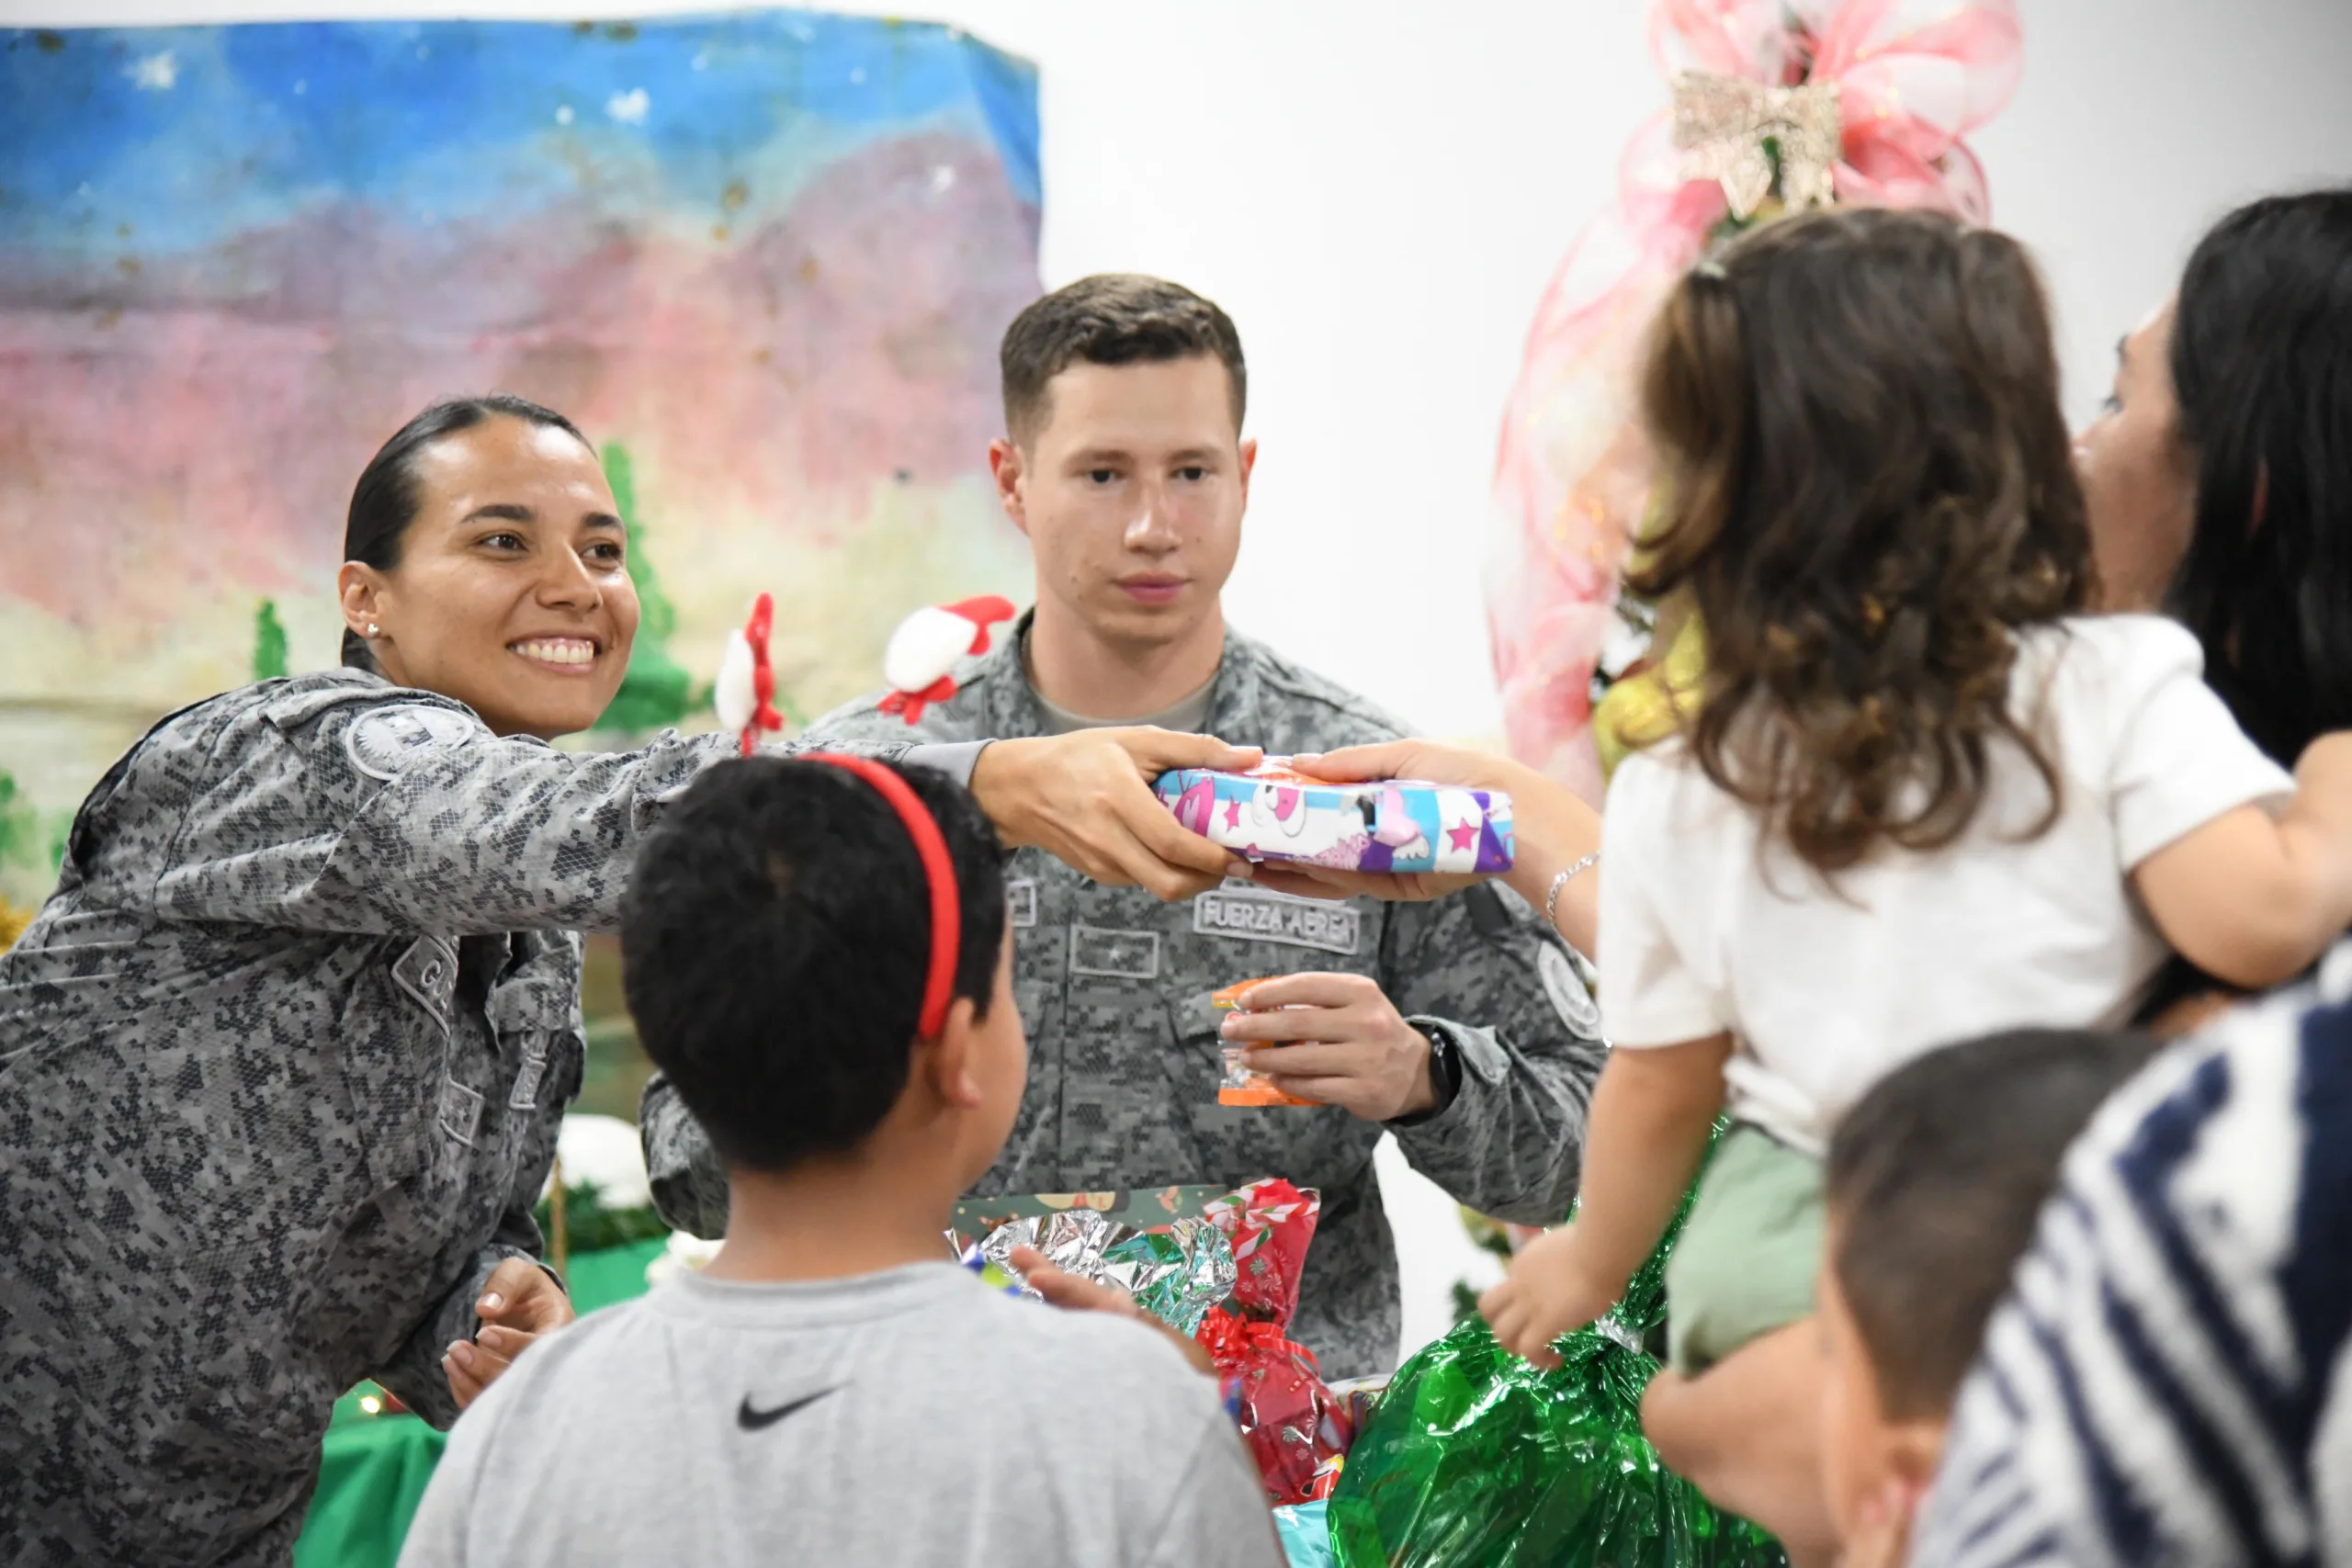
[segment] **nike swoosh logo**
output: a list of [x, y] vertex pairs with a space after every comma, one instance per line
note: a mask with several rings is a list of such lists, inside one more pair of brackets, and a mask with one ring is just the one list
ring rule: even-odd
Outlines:
[[755, 1409], [748, 1394], [743, 1398], [737, 1414], [738, 1424], [743, 1431], [752, 1432], [762, 1430], [800, 1411], [838, 1390], [827, 1389], [766, 1411]]

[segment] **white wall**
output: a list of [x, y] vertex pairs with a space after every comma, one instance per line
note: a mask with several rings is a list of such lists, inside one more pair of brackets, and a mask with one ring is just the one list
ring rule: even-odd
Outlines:
[[[1036, 61], [1042, 69], [1046, 207], [1043, 267], [1049, 287], [1094, 270], [1134, 269], [1172, 276], [1221, 300], [1240, 322], [1252, 364], [1251, 428], [1263, 444], [1247, 547], [1228, 602], [1238, 622], [1437, 732], [1471, 737], [1498, 730], [1477, 583], [1496, 423], [1533, 304], [1560, 253], [1609, 193], [1626, 135], [1666, 97], [1645, 53], [1640, 1], [1187, 0], [1182, 6], [1104, 5], [1099, 0], [842, 0], [840, 9], [930, 13]], [[2073, 411], [2086, 418], [2105, 389], [2111, 342], [2163, 295], [2202, 226], [2247, 195], [2352, 175], [2352, 0], [2024, 0], [2027, 67], [2017, 100], [1978, 140], [2000, 220], [2040, 252], [2055, 292]], [[0, 22], [85, 25], [337, 17], [628, 15], [712, 7], [698, 0], [0, 0]], [[1445, 1284], [1470, 1266], [1445, 1203], [1425, 1182], [1390, 1181], [1408, 1264], [1408, 1339], [1442, 1328]]]

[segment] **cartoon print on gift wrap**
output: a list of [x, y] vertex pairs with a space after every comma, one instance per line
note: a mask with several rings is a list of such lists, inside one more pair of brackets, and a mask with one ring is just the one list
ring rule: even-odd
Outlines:
[[1182, 793], [1176, 803], [1174, 812], [1180, 825], [1188, 830], [1205, 837], [1209, 835], [1217, 809], [1217, 791], [1215, 777], [1204, 777]]
[[1366, 833], [1355, 832], [1339, 837], [1329, 847], [1315, 854], [1305, 857], [1307, 863], [1373, 873], [1389, 872], [1396, 852]]
[[1221, 784], [1216, 776], [1202, 781], [1217, 792], [1208, 808], [1232, 837], [1243, 837], [1238, 852], [1250, 860], [1272, 858], [1341, 865], [1354, 865], [1354, 861], [1331, 859], [1340, 844], [1364, 841], [1361, 832], [1343, 837], [1354, 819], [1334, 809], [1340, 803], [1340, 794], [1328, 788], [1311, 788], [1307, 780], [1286, 772], [1270, 779], [1262, 774], [1277, 770], [1279, 762], [1270, 762], [1255, 775], [1226, 775]]
[[1391, 871], [1397, 865], [1432, 858], [1427, 827], [1413, 814], [1402, 790], [1385, 786], [1369, 798], [1369, 831], [1343, 834], [1327, 850], [1312, 858], [1315, 863], [1376, 874]]
[[1374, 829], [1371, 837], [1389, 851], [1391, 859], [1409, 860], [1430, 854], [1430, 844], [1419, 824], [1410, 814], [1401, 791], [1393, 787], [1382, 789], [1375, 802]]
[[1305, 792], [1297, 787], [1267, 782], [1257, 784], [1251, 807], [1252, 820], [1260, 827], [1274, 829], [1290, 838], [1299, 837], [1306, 824]]
[[1182, 825], [1253, 862], [1284, 861], [1368, 872], [1417, 871], [1453, 874], [1509, 869], [1513, 851], [1508, 795], [1413, 782], [1336, 786], [1293, 773], [1277, 757], [1248, 773], [1218, 773], [1182, 769], [1161, 776], [1153, 787]]
[[1345, 809], [1341, 797], [1333, 791], [1288, 789], [1280, 793], [1294, 798], [1278, 802], [1274, 825], [1277, 837], [1267, 846], [1277, 857], [1339, 867], [1365, 866], [1363, 856], [1372, 847], [1360, 813]]

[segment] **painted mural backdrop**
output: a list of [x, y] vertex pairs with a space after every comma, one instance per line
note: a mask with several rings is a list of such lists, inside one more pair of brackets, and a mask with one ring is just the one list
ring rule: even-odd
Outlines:
[[724, 634], [763, 586], [778, 594], [776, 661], [788, 702], [806, 716], [876, 682], [887, 632], [915, 604], [1019, 587], [1026, 557], [987, 491], [984, 446], [997, 428], [995, 342], [1037, 289], [1038, 164], [1034, 69], [952, 29], [798, 11], [622, 24], [382, 23], [0, 32], [0, 895], [21, 910], [46, 892], [69, 812], [111, 759], [162, 714], [264, 672], [333, 665], [339, 631], [332, 589], [351, 482], [380, 441], [435, 395], [504, 389], [566, 411], [598, 442], [634, 533], [647, 624], [608, 736], [697, 720]]

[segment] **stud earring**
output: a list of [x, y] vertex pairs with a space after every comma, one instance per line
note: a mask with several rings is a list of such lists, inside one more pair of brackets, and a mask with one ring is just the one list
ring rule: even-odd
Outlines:
[[379, 626], [375, 623], [369, 623], [368, 626], [366, 636], [370, 638], [376, 638], [379, 634]]

